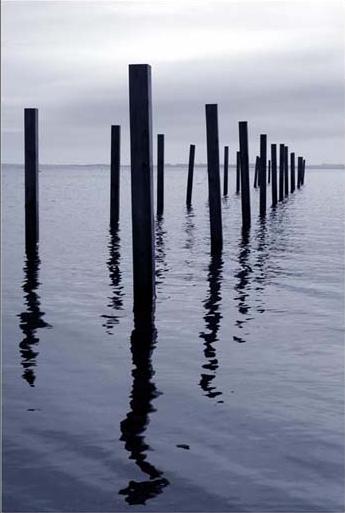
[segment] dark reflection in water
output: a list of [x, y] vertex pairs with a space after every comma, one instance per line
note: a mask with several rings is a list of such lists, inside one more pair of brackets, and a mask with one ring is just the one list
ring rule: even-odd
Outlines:
[[119, 316], [118, 312], [123, 309], [123, 287], [121, 283], [120, 256], [120, 238], [118, 229], [114, 229], [109, 231], [109, 242], [108, 246], [109, 250], [109, 257], [107, 263], [109, 272], [111, 291], [112, 289], [112, 295], [108, 298], [109, 302], [107, 306], [111, 309], [112, 313], [109, 315], [104, 314], [101, 317], [105, 319], [104, 326], [108, 334], [112, 334], [114, 327], [119, 321]]
[[[243, 329], [246, 323], [251, 319], [250, 314], [250, 310], [249, 299], [251, 287], [251, 275], [253, 271], [249, 263], [250, 253], [250, 234], [249, 230], [243, 230], [242, 233], [239, 246], [239, 253], [238, 260], [240, 268], [239, 272], [234, 275], [239, 280], [235, 286], [235, 289], [237, 293], [235, 300], [238, 304], [238, 309], [239, 317], [235, 322], [236, 327]], [[243, 335], [241, 336], [233, 336], [233, 339], [237, 342], [242, 343], [246, 341]]]
[[222, 395], [222, 392], [218, 391], [213, 383], [219, 366], [214, 345], [217, 340], [222, 316], [219, 309], [221, 298], [221, 288], [223, 261], [221, 253], [217, 253], [211, 256], [211, 260], [209, 266], [208, 278], [209, 290], [207, 299], [203, 303], [206, 312], [204, 318], [206, 325], [206, 331], [200, 333], [200, 338], [204, 339], [204, 354], [206, 362], [202, 367], [206, 372], [202, 372], [199, 384], [207, 397], [212, 398]]
[[151, 361], [152, 352], [156, 344], [157, 332], [154, 323], [153, 313], [149, 312], [140, 315], [134, 312], [134, 329], [131, 336], [131, 347], [133, 368], [132, 373], [133, 380], [130, 398], [130, 409], [126, 417], [120, 424], [120, 429], [122, 434], [120, 439], [125, 443], [125, 448], [129, 454], [129, 459], [133, 460], [143, 473], [147, 475], [148, 479], [140, 482], [130, 481], [125, 489], [120, 490], [119, 494], [124, 495], [127, 503], [131, 505], [144, 504], [149, 500], [160, 494], [170, 482], [163, 477], [163, 473], [147, 460], [147, 452], [151, 449], [146, 442], [144, 434], [148, 425], [150, 414], [155, 411], [153, 400], [161, 394], [157, 389], [153, 381], [154, 372]]
[[19, 326], [23, 333], [24, 337], [19, 345], [21, 357], [21, 364], [24, 370], [22, 376], [26, 380], [29, 385], [33, 387], [35, 382], [36, 377], [34, 369], [36, 366], [36, 360], [38, 355], [37, 346], [39, 342], [39, 338], [36, 331], [40, 328], [51, 328], [51, 325], [45, 322], [43, 318], [45, 314], [40, 310], [40, 297], [37, 292], [39, 287], [39, 274], [40, 260], [37, 245], [27, 253], [24, 269], [24, 281], [22, 287], [24, 294], [24, 300], [27, 310], [17, 315], [20, 319]]
[[184, 230], [186, 234], [186, 240], [184, 248], [189, 250], [192, 249], [195, 243], [195, 226], [194, 219], [195, 215], [192, 207], [190, 207], [186, 209], [186, 219], [185, 223]]
[[166, 261], [166, 254], [165, 245], [166, 231], [164, 228], [164, 220], [162, 216], [157, 216], [156, 227], [156, 256], [155, 254], [156, 267], [155, 271], [156, 277], [156, 284], [160, 286], [163, 282], [164, 274], [168, 271], [168, 267]]
[[[255, 290], [261, 294], [264, 290], [268, 276], [268, 272], [267, 270], [268, 266], [269, 250], [268, 245], [266, 240], [267, 230], [267, 223], [265, 217], [260, 217], [258, 220], [258, 229], [256, 235], [256, 240], [258, 241], [257, 250], [257, 257], [255, 267], [257, 271], [254, 278], [256, 285]], [[264, 313], [265, 309], [264, 304], [259, 304], [256, 309], [260, 313]], [[256, 300], [261, 302], [261, 298]]]

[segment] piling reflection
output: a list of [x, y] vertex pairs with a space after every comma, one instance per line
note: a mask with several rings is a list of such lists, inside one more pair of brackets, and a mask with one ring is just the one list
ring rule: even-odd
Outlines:
[[43, 328], [51, 328], [51, 326], [43, 320], [45, 313], [40, 310], [40, 297], [38, 293], [39, 284], [39, 276], [40, 260], [37, 246], [36, 245], [27, 251], [24, 269], [24, 279], [22, 287], [24, 294], [24, 301], [26, 306], [26, 310], [18, 315], [20, 321], [19, 326], [24, 336], [19, 345], [21, 358], [21, 364], [23, 368], [23, 372], [22, 377], [30, 386], [34, 387], [36, 377], [35, 370], [37, 363], [39, 337], [37, 335], [37, 330]]
[[156, 265], [155, 271], [156, 277], [156, 284], [160, 286], [163, 282], [164, 276], [168, 269], [166, 261], [166, 254], [165, 245], [166, 231], [164, 228], [164, 220], [162, 216], [157, 216], [157, 220], [155, 225], [156, 229], [156, 253], [155, 257]]
[[[237, 293], [235, 300], [238, 304], [238, 308], [239, 318], [235, 320], [235, 325], [241, 330], [243, 330], [247, 322], [251, 319], [250, 314], [251, 306], [250, 308], [249, 300], [251, 285], [251, 275], [253, 271], [250, 265], [250, 234], [249, 230], [242, 230], [239, 246], [239, 253], [238, 260], [240, 268], [238, 272], [234, 276], [239, 280], [235, 286], [235, 290]], [[245, 342], [245, 334], [241, 333], [241, 336], [233, 336], [233, 339], [237, 342], [241, 343]]]
[[204, 355], [207, 362], [201, 367], [207, 372], [202, 372], [199, 384], [207, 397], [214, 398], [223, 394], [219, 392], [213, 382], [216, 376], [217, 370], [219, 366], [214, 345], [217, 340], [222, 316], [220, 312], [221, 294], [221, 288], [223, 261], [221, 253], [216, 253], [211, 256], [211, 260], [209, 266], [208, 278], [209, 290], [207, 299], [203, 303], [206, 312], [204, 316], [207, 331], [201, 332], [200, 336], [204, 341]]
[[147, 453], [150, 449], [144, 435], [149, 421], [150, 414], [155, 411], [153, 402], [160, 394], [153, 381], [154, 372], [151, 360], [153, 350], [156, 344], [157, 332], [154, 323], [154, 317], [152, 312], [134, 312], [134, 329], [131, 336], [131, 348], [133, 368], [132, 373], [133, 380], [130, 398], [130, 409], [126, 417], [120, 424], [120, 429], [122, 434], [120, 439], [125, 443], [125, 448], [129, 454], [129, 459], [133, 460], [143, 473], [147, 475], [148, 479], [140, 482], [130, 481], [125, 489], [120, 490], [119, 494], [124, 495], [127, 503], [131, 505], [141, 505], [160, 494], [170, 482], [163, 477], [163, 473], [147, 460]]
[[109, 302], [107, 306], [111, 309], [112, 314], [105, 314], [100, 317], [105, 319], [103, 326], [108, 334], [112, 335], [114, 327], [119, 321], [119, 313], [117, 313], [123, 309], [123, 287], [121, 283], [120, 256], [120, 240], [118, 228], [109, 231], [109, 242], [108, 246], [109, 252], [109, 257], [107, 263], [109, 273], [110, 283], [112, 294], [109, 298]]
[[184, 230], [186, 234], [186, 241], [184, 247], [184, 248], [189, 250], [192, 249], [195, 243], [195, 227], [194, 218], [195, 216], [194, 211], [192, 207], [188, 207], [186, 210], [186, 216]]
[[[262, 217], [258, 219], [258, 227], [256, 235], [256, 240], [258, 241], [257, 248], [257, 257], [255, 265], [256, 271], [254, 279], [256, 283], [255, 290], [261, 294], [264, 290], [267, 281], [268, 273], [267, 269], [268, 267], [269, 250], [268, 245], [266, 240], [267, 232], [267, 225], [266, 218]], [[263, 302], [261, 298], [256, 299], [259, 303], [255, 309], [260, 313], [265, 313], [265, 307]]]

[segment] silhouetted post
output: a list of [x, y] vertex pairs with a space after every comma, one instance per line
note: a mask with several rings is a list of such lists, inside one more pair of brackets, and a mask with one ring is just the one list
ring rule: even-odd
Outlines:
[[158, 134], [157, 137], [157, 216], [162, 216], [164, 209], [164, 134]]
[[111, 155], [110, 178], [110, 227], [112, 231], [118, 227], [119, 218], [120, 180], [120, 125], [111, 125]]
[[129, 65], [129, 89], [130, 123], [131, 169], [132, 217], [133, 263], [134, 309], [139, 310], [153, 309], [155, 293], [154, 237], [153, 198], [152, 146], [152, 110], [151, 87], [151, 67], [145, 63], [136, 65]]
[[291, 192], [292, 194], [295, 190], [295, 153], [293, 152], [291, 152], [290, 157], [290, 174], [291, 188]]
[[211, 252], [222, 250], [222, 227], [221, 204], [220, 178], [219, 161], [218, 119], [217, 104], [206, 104], [206, 121], [207, 143], [207, 156], [208, 174], [209, 196], [209, 210], [210, 218], [211, 240]]
[[305, 160], [306, 159], [302, 158], [302, 179], [301, 184], [304, 185], [305, 173]]
[[238, 194], [240, 193], [240, 189], [241, 177], [240, 178], [241, 172], [240, 157], [240, 153], [238, 150], [236, 153], [236, 194]]
[[271, 186], [272, 194], [272, 205], [274, 208], [277, 204], [277, 148], [276, 144], [271, 144], [271, 152], [272, 174]]
[[257, 187], [259, 183], [259, 167], [260, 163], [259, 160], [260, 160], [258, 156], [257, 155], [255, 163], [254, 180], [254, 188], [258, 188]]
[[224, 175], [223, 192], [224, 196], [227, 196], [228, 194], [228, 173], [229, 153], [229, 148], [230, 147], [226, 146], [224, 148]]
[[241, 173], [241, 184], [242, 218], [242, 225], [243, 229], [249, 229], [251, 222], [250, 197], [249, 170], [248, 140], [248, 129], [246, 120], [239, 122], [239, 135], [240, 151]]
[[195, 145], [191, 144], [190, 146], [189, 157], [188, 175], [187, 184], [187, 189], [186, 202], [187, 208], [191, 208], [192, 199], [193, 177], [194, 166], [195, 150]]
[[39, 179], [38, 158], [38, 108], [26, 108], [24, 111], [24, 129], [25, 151], [25, 244], [27, 253], [34, 249], [39, 240], [39, 196], [38, 183]]
[[303, 161], [302, 157], [299, 156], [298, 159], [297, 180], [297, 188], [299, 189], [301, 185], [301, 181], [302, 171]]
[[288, 182], [289, 174], [289, 163], [288, 152], [288, 148], [289, 147], [285, 146], [284, 151], [284, 182], [285, 196], [288, 196], [289, 194], [289, 180]]
[[279, 159], [279, 201], [282, 201], [284, 197], [284, 165], [285, 155], [284, 144], [280, 144]]
[[268, 184], [270, 184], [271, 180], [271, 160], [268, 160]]
[[260, 158], [259, 163], [260, 185], [260, 215], [265, 217], [266, 211], [266, 200], [267, 178], [266, 174], [267, 158], [267, 134], [260, 134]]

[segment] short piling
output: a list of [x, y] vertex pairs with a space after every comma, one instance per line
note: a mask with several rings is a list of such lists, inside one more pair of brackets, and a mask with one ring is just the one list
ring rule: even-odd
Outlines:
[[223, 195], [226, 196], [228, 195], [228, 175], [229, 155], [229, 148], [230, 147], [226, 146], [224, 148], [224, 171], [223, 180], [224, 178], [223, 185]]
[[270, 184], [271, 180], [271, 160], [268, 160], [268, 184]]
[[295, 153], [293, 152], [291, 152], [290, 157], [290, 172], [291, 192], [292, 194], [295, 190]]
[[289, 155], [287, 146], [285, 146], [284, 149], [284, 184], [285, 196], [288, 196], [289, 194], [289, 160], [288, 155]]
[[282, 201], [284, 197], [284, 165], [285, 155], [284, 144], [280, 144], [279, 149], [279, 201]]
[[194, 168], [195, 150], [195, 145], [191, 143], [189, 151], [189, 159], [188, 172], [187, 185], [186, 204], [187, 208], [190, 208], [192, 203], [192, 199], [193, 177]]
[[111, 125], [111, 154], [110, 177], [110, 228], [112, 232], [117, 229], [119, 221], [119, 214], [120, 192], [120, 132], [121, 130], [119, 125]]
[[158, 134], [157, 137], [157, 216], [160, 217], [163, 215], [164, 207], [164, 134]]
[[25, 108], [24, 113], [24, 127], [25, 173], [25, 245], [27, 254], [34, 250], [39, 240], [39, 171], [38, 125], [38, 108]]
[[248, 142], [248, 127], [246, 121], [239, 121], [239, 136], [240, 152], [241, 174], [241, 190], [242, 212], [242, 226], [244, 230], [249, 229], [251, 222], [250, 194], [249, 173], [249, 165]]
[[254, 188], [257, 188], [259, 184], [259, 171], [260, 159], [258, 155], [256, 158], [255, 164], [254, 177]]
[[236, 194], [238, 194], [240, 193], [241, 175], [240, 156], [240, 152], [238, 150], [236, 153]]
[[301, 184], [304, 185], [305, 173], [305, 160], [306, 159], [302, 158], [302, 175]]
[[130, 124], [131, 170], [132, 218], [133, 266], [134, 310], [139, 311], [145, 311], [153, 308], [155, 295], [154, 235], [153, 198], [152, 141], [152, 110], [151, 87], [151, 67], [146, 64], [129, 65], [129, 90]]
[[266, 174], [267, 158], [267, 134], [260, 134], [260, 158], [259, 162], [260, 184], [260, 216], [265, 216], [266, 212], [266, 200], [267, 178]]
[[275, 207], [277, 204], [277, 145], [275, 144], [271, 144], [271, 157], [272, 173], [271, 180], [272, 202], [272, 207]]
[[297, 187], [298, 189], [301, 187], [302, 183], [302, 173], [303, 161], [302, 157], [299, 156], [297, 162]]
[[213, 253], [222, 250], [222, 226], [221, 203], [219, 152], [218, 123], [218, 113], [217, 104], [208, 104], [205, 106], [206, 116], [207, 153], [208, 178], [209, 194], [209, 211], [210, 219], [211, 241], [211, 252]]

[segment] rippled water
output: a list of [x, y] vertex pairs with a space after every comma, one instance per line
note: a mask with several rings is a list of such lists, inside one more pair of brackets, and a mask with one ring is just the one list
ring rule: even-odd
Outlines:
[[23, 168], [3, 166], [3, 447], [4, 511], [104, 512], [109, 511], [290, 511], [343, 511], [344, 456], [343, 445], [344, 382], [343, 339], [344, 301], [344, 172], [333, 170], [307, 170], [306, 185], [268, 214], [265, 222], [258, 221], [258, 193], [252, 189], [253, 224], [249, 236], [241, 236], [240, 198], [235, 195], [234, 169], [230, 172], [229, 197], [223, 201], [224, 249], [221, 256], [210, 258], [206, 169], [196, 168], [192, 212], [185, 210], [186, 168], [166, 169], [166, 197], [164, 218], [156, 224], [157, 302], [154, 324], [133, 322], [132, 302], [129, 168], [122, 168], [120, 233], [111, 236], [108, 231], [109, 200], [109, 173], [106, 167], [43, 167], [40, 176], [40, 251], [27, 260], [24, 254]]

